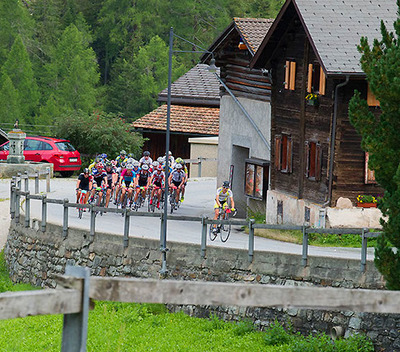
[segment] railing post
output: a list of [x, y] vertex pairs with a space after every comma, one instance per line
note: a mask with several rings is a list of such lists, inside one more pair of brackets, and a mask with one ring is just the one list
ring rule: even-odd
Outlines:
[[50, 191], [50, 167], [47, 167], [46, 170], [46, 192], [49, 193]]
[[21, 173], [17, 173], [17, 185], [19, 190], [21, 190]]
[[253, 261], [254, 251], [254, 228], [253, 226], [255, 222], [255, 219], [249, 219], [249, 244], [248, 259], [250, 263]]
[[17, 181], [17, 187], [15, 189], [15, 223], [17, 223], [18, 225], [20, 218], [20, 195], [19, 193], [20, 189]]
[[366, 236], [365, 237], [365, 232], [369, 231], [367, 230], [364, 227], [362, 230], [362, 239], [361, 258], [361, 266], [360, 268], [361, 272], [365, 272], [366, 268], [367, 250], [367, 242], [368, 240]]
[[64, 239], [67, 238], [68, 234], [68, 208], [67, 204], [69, 203], [69, 199], [65, 198], [63, 200], [63, 235]]
[[82, 352], [86, 351], [87, 336], [88, 330], [89, 299], [90, 269], [86, 267], [80, 267], [66, 266], [65, 274], [79, 278], [83, 278], [82, 291], [82, 311], [78, 313], [64, 314], [63, 325], [62, 344], [61, 351], [64, 352]]
[[39, 176], [38, 172], [35, 172], [35, 194], [38, 194], [39, 192]]
[[11, 219], [14, 219], [15, 217], [15, 196], [16, 180], [15, 176], [12, 176], [12, 179], [10, 185], [10, 213]]
[[202, 171], [202, 157], [198, 157], [198, 177], [201, 177]]
[[303, 237], [302, 246], [302, 263], [303, 267], [306, 267], [308, 263], [308, 235], [307, 228], [306, 226], [302, 226]]
[[25, 202], [25, 226], [27, 229], [30, 225], [30, 193], [28, 190], [26, 195]]
[[206, 252], [207, 234], [207, 227], [206, 220], [209, 218], [206, 216], [202, 216], [202, 228], [201, 247], [201, 257], [204, 258], [205, 258]]
[[90, 206], [90, 233], [91, 241], [93, 241], [95, 233], [95, 220], [96, 214], [94, 210], [94, 206], [92, 203]]
[[42, 198], [42, 218], [41, 227], [41, 231], [44, 232], [46, 231], [47, 215], [47, 199], [46, 195], [43, 195]]
[[130, 221], [130, 217], [128, 208], [125, 208], [124, 211], [124, 231], [123, 236], [124, 248], [127, 248], [129, 244], [129, 233]]
[[26, 193], [29, 189], [29, 180], [28, 171], [25, 171], [24, 175], [25, 181], [25, 191]]

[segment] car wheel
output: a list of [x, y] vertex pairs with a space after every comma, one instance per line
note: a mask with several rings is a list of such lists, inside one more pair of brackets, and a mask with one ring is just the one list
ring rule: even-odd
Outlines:
[[60, 171], [61, 176], [64, 177], [70, 177], [72, 176], [74, 172], [72, 171]]

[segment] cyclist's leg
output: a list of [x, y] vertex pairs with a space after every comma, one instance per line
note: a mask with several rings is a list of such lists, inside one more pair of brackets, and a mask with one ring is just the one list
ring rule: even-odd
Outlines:
[[79, 188], [77, 191], [77, 196], [76, 200], [77, 198], [76, 203], [80, 203], [79, 202], [81, 195], [81, 191]]
[[106, 198], [105, 207], [108, 207], [111, 195], [111, 188], [107, 188], [106, 194]]

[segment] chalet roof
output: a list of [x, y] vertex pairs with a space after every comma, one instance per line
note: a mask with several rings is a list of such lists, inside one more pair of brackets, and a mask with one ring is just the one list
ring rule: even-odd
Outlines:
[[8, 135], [4, 130], [0, 129], [0, 137], [1, 137], [8, 140]]
[[393, 29], [393, 23], [397, 18], [397, 6], [395, 0], [342, 0], [338, 1], [326, 0], [287, 0], [283, 6], [274, 23], [253, 59], [252, 64], [258, 67], [264, 64], [270, 54], [271, 50], [266, 53], [262, 53], [273, 33], [291, 4], [295, 9], [324, 70], [328, 75], [345, 74], [364, 74], [361, 68], [360, 61], [361, 55], [356, 48], [362, 36], [368, 37], [370, 45], [374, 38], [381, 38], [380, 31], [380, 21], [384, 21], [389, 31]]
[[[218, 135], [219, 131], [219, 108], [200, 107], [173, 105], [171, 105], [170, 126], [170, 131], [173, 132], [189, 133], [209, 135]], [[145, 129], [166, 130], [167, 105], [164, 104], [146, 115], [133, 122], [133, 127]]]
[[[171, 100], [172, 104], [199, 105], [212, 107], [219, 107], [220, 96], [219, 93], [219, 83], [215, 75], [207, 70], [208, 65], [204, 64], [198, 64], [171, 84]], [[166, 87], [158, 96], [158, 102], [166, 102], [168, 92]], [[219, 68], [217, 72], [219, 75]]]

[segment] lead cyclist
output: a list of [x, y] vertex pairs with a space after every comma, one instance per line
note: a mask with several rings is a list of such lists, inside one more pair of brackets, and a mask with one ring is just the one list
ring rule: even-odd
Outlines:
[[[214, 220], [218, 219], [220, 213], [220, 209], [224, 210], [224, 209], [228, 208], [228, 201], [230, 202], [231, 210], [235, 212], [235, 205], [233, 197], [233, 192], [230, 190], [229, 185], [229, 181], [224, 181], [221, 187], [217, 189], [215, 200], [214, 209], [215, 214], [214, 216]], [[213, 230], [215, 233], [217, 230], [217, 228], [215, 224]]]

